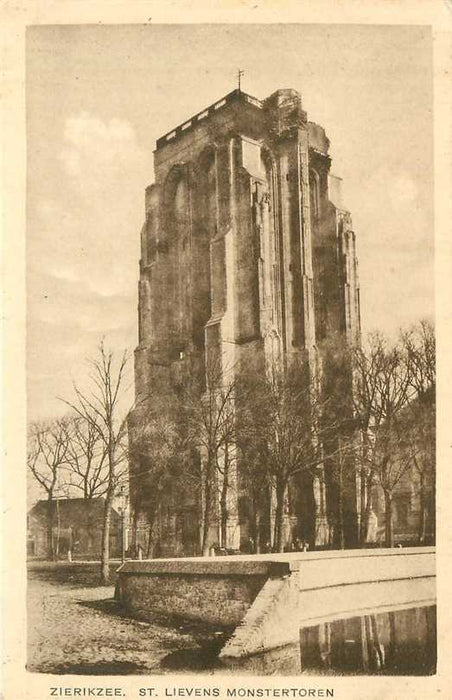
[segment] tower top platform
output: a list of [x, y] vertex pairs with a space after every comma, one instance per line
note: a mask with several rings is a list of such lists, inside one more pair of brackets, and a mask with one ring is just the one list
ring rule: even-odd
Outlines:
[[247, 106], [251, 106], [260, 112], [267, 109], [271, 110], [285, 108], [289, 107], [297, 113], [298, 118], [302, 121], [307, 121], [306, 113], [301, 108], [301, 95], [295, 89], [280, 89], [276, 91], [265, 100], [260, 100], [238, 89], [235, 89], [229, 93], [162, 136], [156, 142], [156, 151], [164, 148], [167, 144], [171, 143], [181, 136], [189, 132], [215, 115], [226, 109], [232, 105], [242, 104]]

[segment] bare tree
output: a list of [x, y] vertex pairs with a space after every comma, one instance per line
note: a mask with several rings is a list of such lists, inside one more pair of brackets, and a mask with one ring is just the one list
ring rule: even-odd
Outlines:
[[[193, 478], [198, 478], [200, 482], [201, 502], [201, 549], [204, 555], [209, 553], [209, 533], [217, 518], [218, 500], [220, 511], [220, 537], [222, 546], [226, 546], [226, 533], [228, 518], [228, 493], [231, 483], [231, 470], [235, 460], [235, 384], [233, 369], [225, 368], [220, 354], [213, 351], [207, 354], [205, 381], [204, 387], [198, 382], [191, 380], [181, 386], [181, 427], [185, 432], [187, 445], [200, 456], [199, 469], [196, 461], [191, 460], [187, 465]], [[220, 489], [219, 500], [217, 496], [219, 483]]]
[[152, 555], [154, 547], [158, 544], [154, 533], [156, 521], [166, 494], [180, 482], [181, 470], [180, 465], [184, 458], [185, 445], [176, 422], [175, 403], [170, 396], [157, 396], [149, 395], [135, 411], [133, 422], [129, 421], [130, 458], [135, 466], [130, 475], [130, 487], [135, 505], [134, 512], [135, 523], [134, 528], [134, 539], [136, 544], [137, 517], [139, 513], [141, 501], [145, 503], [147, 522], [149, 529], [147, 551], [148, 556]]
[[90, 500], [104, 495], [108, 487], [108, 473], [107, 458], [108, 454], [105, 443], [101, 436], [101, 432], [96, 415], [92, 414], [89, 418], [76, 414], [71, 420], [68, 426], [68, 438], [67, 461], [69, 472], [69, 482], [71, 487], [82, 493], [84, 500]]
[[352, 348], [353, 388], [354, 411], [361, 445], [360, 464], [360, 531], [359, 535], [362, 546], [367, 542], [370, 515], [372, 506], [372, 495], [375, 479], [375, 475], [370, 465], [372, 452], [371, 429], [374, 413], [377, 409], [378, 401], [378, 378], [385, 361], [385, 349], [383, 336], [376, 333], [370, 336], [367, 348], [356, 346]]
[[[356, 482], [357, 464], [359, 456], [359, 445], [355, 439], [347, 433], [345, 435], [339, 431], [334, 438], [334, 452], [330, 441], [330, 452], [332, 456], [328, 461], [328, 476], [334, 485], [334, 493], [336, 497], [334, 505], [334, 514], [329, 513], [329, 519], [333, 526], [334, 532], [333, 547], [341, 549], [346, 548], [346, 531], [352, 528], [356, 531], [356, 517], [347, 506], [349, 502], [353, 502], [356, 491]], [[353, 518], [354, 523], [346, 522]]]
[[407, 406], [414, 397], [411, 382], [411, 371], [405, 360], [403, 350], [400, 344], [391, 345], [380, 335], [371, 336], [368, 351], [361, 350], [355, 356], [359, 360], [355, 367], [357, 411], [360, 422], [362, 441], [362, 463], [367, 484], [363, 537], [367, 535], [368, 516], [370, 511], [373, 485], [376, 484], [383, 491], [385, 506], [385, 543], [391, 548], [394, 544], [393, 521], [393, 501], [394, 491], [410, 468], [410, 454], [406, 449], [403, 423]]
[[424, 320], [406, 332], [402, 334], [402, 341], [409, 373], [411, 385], [416, 395], [409, 405], [405, 429], [405, 440], [412, 457], [412, 462], [419, 480], [420, 514], [418, 532], [418, 544], [424, 544], [426, 540], [428, 521], [430, 517], [430, 528], [433, 535], [435, 530], [436, 450], [436, 423], [435, 419], [436, 399], [436, 357], [434, 328], [430, 322]]
[[[253, 410], [249, 411], [249, 403], [244, 401], [242, 395], [237, 420], [236, 442], [240, 461], [240, 479], [246, 490], [251, 543], [250, 547], [252, 551], [258, 553], [264, 550], [270, 539], [270, 481], [266, 465], [266, 460], [261, 457], [266, 452], [265, 437], [259, 431], [253, 419]], [[243, 388], [243, 384], [240, 388], [241, 395]]]
[[267, 373], [256, 372], [251, 380], [255, 386], [249, 391], [250, 409], [255, 435], [259, 435], [261, 461], [265, 466], [269, 482], [274, 490], [276, 501], [273, 542], [275, 551], [283, 551], [283, 521], [289, 484], [295, 476], [300, 475], [312, 480], [316, 476], [322, 478], [321, 469], [326, 457], [324, 445], [333, 426], [320, 418], [329, 399], [325, 399], [322, 395], [319, 376], [315, 368], [306, 359], [295, 363], [285, 370], [275, 366]]
[[91, 372], [90, 376], [91, 388], [85, 392], [75, 385], [75, 401], [65, 401], [83, 421], [90, 425], [91, 429], [96, 431], [105, 451], [108, 477], [106, 483], [101, 553], [101, 583], [109, 582], [110, 539], [110, 527], [111, 511], [116, 490], [125, 470], [127, 458], [127, 451], [125, 442], [127, 429], [126, 418], [119, 414], [119, 406], [122, 396], [127, 358], [126, 351], [118, 360], [111, 350], [106, 350], [103, 340], [99, 346], [97, 357], [89, 361]]
[[435, 497], [436, 481], [435, 458], [435, 446], [436, 431], [434, 406], [419, 399], [414, 399], [408, 407], [403, 422], [403, 441], [404, 449], [417, 477], [418, 483], [419, 507], [418, 542], [421, 546], [426, 543], [428, 533], [434, 537], [435, 525]]
[[47, 495], [47, 550], [49, 559], [55, 559], [58, 552], [58, 542], [54, 542], [54, 500], [64, 485], [64, 471], [67, 465], [68, 447], [69, 442], [68, 435], [68, 419], [64, 417], [56, 420], [31, 424], [28, 436], [27, 465], [31, 473]]
[[426, 320], [422, 320], [416, 325], [401, 335], [402, 346], [405, 353], [405, 359], [407, 363], [410, 374], [410, 382], [418, 397], [422, 400], [430, 402], [433, 406], [435, 399], [436, 377], [436, 344], [434, 328], [432, 323]]
[[377, 486], [381, 488], [384, 496], [385, 518], [385, 546], [394, 547], [393, 511], [394, 493], [404, 476], [409, 472], [412, 454], [404, 447], [405, 436], [402, 422], [398, 416], [393, 418], [386, 424], [381, 424], [373, 430], [372, 451], [368, 454], [370, 469], [374, 473]]
[[359, 442], [356, 438], [356, 420], [353, 396], [353, 350], [342, 336], [337, 335], [324, 341], [320, 346], [321, 364], [321, 382], [323, 401], [322, 413], [320, 419], [325, 427], [325, 434], [323, 442], [325, 455], [324, 473], [327, 486], [327, 514], [333, 547], [343, 549], [348, 544], [355, 543], [359, 535], [356, 502], [357, 474], [358, 466], [357, 459]]

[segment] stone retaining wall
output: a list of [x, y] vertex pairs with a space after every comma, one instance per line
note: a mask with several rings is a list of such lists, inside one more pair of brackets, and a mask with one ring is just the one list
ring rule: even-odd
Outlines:
[[223, 627], [235, 626], [241, 621], [267, 579], [262, 576], [247, 576], [165, 575], [141, 576], [120, 576], [120, 599], [126, 608], [144, 618], [153, 613], [177, 615], [184, 618], [203, 622]]
[[430, 604], [435, 602], [435, 556], [433, 547], [384, 550], [351, 550], [340, 552], [318, 552], [269, 555], [245, 555], [220, 558], [197, 558], [127, 562], [118, 571], [118, 596], [125, 608], [143, 616], [159, 613], [178, 616], [227, 628], [236, 628], [219, 655], [225, 659], [250, 655], [296, 641], [301, 626], [317, 624], [323, 621], [366, 614], [372, 611]]
[[189, 619], [228, 628], [236, 626], [240, 622], [269, 577], [280, 578], [290, 573], [290, 566], [287, 561], [255, 560], [251, 557], [232, 556], [221, 558], [201, 558], [136, 561], [127, 562], [118, 570], [119, 580], [117, 594], [123, 605], [132, 612], [144, 617], [153, 613], [176, 615]]

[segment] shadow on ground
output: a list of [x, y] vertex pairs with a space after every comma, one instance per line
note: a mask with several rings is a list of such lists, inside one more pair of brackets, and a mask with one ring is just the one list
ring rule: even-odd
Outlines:
[[148, 669], [133, 662], [123, 661], [117, 661], [113, 662], [74, 663], [61, 664], [54, 666], [50, 673], [60, 675], [124, 675], [143, 674], [148, 672]]
[[218, 657], [219, 648], [194, 648], [192, 649], [182, 649], [169, 654], [161, 660], [160, 665], [162, 669], [168, 670], [185, 672], [196, 671], [206, 671], [216, 669], [221, 669], [223, 666]]
[[85, 607], [97, 610], [106, 614], [132, 621], [132, 620], [161, 627], [196, 636], [208, 640], [216, 640], [221, 646], [233, 631], [235, 626], [231, 626], [227, 628], [219, 628], [214, 625], [195, 621], [191, 621], [176, 615], [167, 615], [148, 612], [141, 614], [139, 612], [133, 613], [127, 610], [115, 599], [87, 600], [79, 600], [78, 604]]
[[[145, 625], [150, 625], [175, 632], [185, 637], [183, 643], [185, 648], [180, 648], [182, 639], [159, 639], [160, 646], [175, 650], [162, 658], [159, 664], [162, 670], [185, 671], [198, 671], [222, 668], [222, 664], [217, 657], [226, 640], [230, 635], [231, 631], [219, 630], [213, 626], [192, 622], [173, 616], [167, 616], [147, 613], [145, 617], [138, 614], [132, 615], [113, 599], [109, 599], [91, 601], [78, 601], [78, 605], [89, 608], [110, 616]], [[135, 670], [125, 671], [123, 673], [141, 673], [139, 668]], [[187, 645], [187, 635], [190, 639]]]
[[[100, 584], [100, 563], [96, 562], [92, 563], [79, 563], [57, 562], [53, 563], [43, 562], [40, 563], [36, 562], [28, 565], [28, 579], [33, 580], [70, 587], [98, 587]], [[119, 563], [110, 564], [110, 583], [107, 585], [114, 585], [117, 579], [116, 571], [120, 565]]]

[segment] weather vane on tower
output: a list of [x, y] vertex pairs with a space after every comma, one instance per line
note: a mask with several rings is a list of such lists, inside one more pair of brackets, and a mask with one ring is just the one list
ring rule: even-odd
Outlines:
[[237, 77], [238, 79], [238, 87], [239, 93], [241, 90], [241, 78], [245, 73], [245, 71], [240, 69], [238, 69]]

